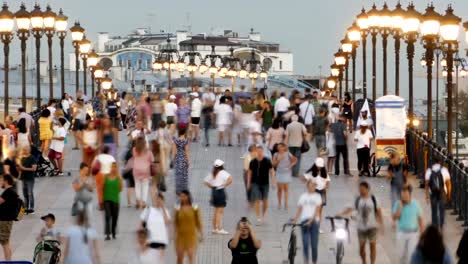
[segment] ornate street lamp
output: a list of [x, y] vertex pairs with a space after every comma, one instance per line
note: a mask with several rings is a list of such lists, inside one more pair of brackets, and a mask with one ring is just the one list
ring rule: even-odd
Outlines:
[[332, 77], [336, 78], [334, 79], [338, 78], [340, 71], [340, 67], [334, 63], [335, 64], [333, 64], [330, 66], [331, 72]]
[[251, 80], [252, 86], [252, 95], [254, 94], [255, 90], [255, 81], [258, 77], [257, 66], [263, 67], [260, 61], [255, 58], [255, 51], [253, 48], [251, 51], [251, 59], [246, 62], [246, 63], [249, 67], [249, 76]]
[[425, 58], [427, 62], [427, 125], [427, 134], [429, 139], [432, 139], [433, 135], [432, 122], [432, 67], [434, 59], [434, 51], [436, 47], [436, 44], [439, 38], [440, 21], [441, 17], [435, 10], [434, 6], [432, 4], [427, 7], [425, 12], [422, 18], [421, 31], [423, 41], [426, 51]]
[[415, 48], [415, 42], [417, 41], [420, 24], [420, 20], [421, 14], [415, 10], [415, 6], [411, 3], [408, 7], [405, 15], [402, 29], [403, 31], [403, 36], [407, 45], [407, 52], [409, 79], [409, 106], [408, 111], [410, 120], [414, 114], [413, 93], [413, 64]]
[[[461, 20], [462, 19], [453, 14], [453, 8], [449, 5], [444, 16], [442, 17], [440, 25], [440, 35], [442, 38], [442, 42], [443, 48], [446, 53], [447, 69], [447, 95], [448, 99], [447, 106], [448, 110], [447, 117], [448, 121], [447, 136], [447, 149], [448, 153], [453, 154], [453, 143], [452, 139], [453, 123], [453, 109], [452, 105], [453, 81], [453, 77], [454, 53], [458, 51], [458, 37]], [[458, 94], [455, 95], [458, 97]], [[458, 134], [458, 131], [455, 132]], [[457, 106], [457, 99], [456, 104]]]
[[33, 36], [35, 37], [36, 59], [36, 74], [37, 104], [37, 108], [40, 109], [41, 105], [40, 71], [40, 50], [41, 38], [44, 33], [44, 20], [42, 11], [40, 10], [40, 6], [36, 4], [33, 11], [31, 11], [31, 23]]
[[381, 36], [382, 36], [383, 58], [383, 95], [387, 95], [388, 93], [387, 69], [387, 51], [388, 37], [391, 31], [393, 18], [392, 20], [392, 13], [388, 8], [387, 4], [385, 2], [381, 11], [380, 9], [380, 25], [379, 27]]
[[352, 96], [353, 100], [356, 100], [356, 51], [359, 44], [359, 40], [361, 39], [361, 34], [360, 29], [357, 25], [355, 21], [350, 28], [347, 29], [347, 35], [352, 44], [352, 50], [351, 54], [352, 62]]
[[73, 46], [75, 50], [75, 76], [76, 92], [78, 92], [79, 88], [79, 72], [80, 64], [79, 59], [80, 51], [79, 49], [80, 43], [84, 36], [84, 28], [81, 27], [79, 22], [75, 22], [74, 26], [70, 28]]
[[468, 42], [468, 22], [465, 22], [463, 25], [465, 32], [465, 41]]
[[346, 35], [345, 39], [341, 40], [341, 48], [344, 54], [345, 54], [346, 62], [344, 66], [345, 72], [345, 92], [349, 92], [349, 57], [351, 54], [353, 49], [353, 45], [351, 41], [349, 39], [347, 35]]
[[26, 42], [30, 34], [30, 23], [31, 17], [30, 13], [26, 9], [25, 4], [22, 4], [19, 11], [15, 12], [15, 16], [17, 27], [17, 35], [21, 42], [21, 62], [22, 84], [22, 107], [26, 109]]
[[4, 45], [4, 71], [5, 76], [4, 83], [5, 81], [4, 104], [4, 116], [7, 116], [9, 112], [9, 45], [13, 37], [14, 17], [13, 13], [9, 11], [8, 7], [6, 3], [2, 6], [2, 10], [0, 12], [0, 38]]
[[101, 78], [101, 86], [102, 90], [107, 90], [111, 88], [112, 86], [112, 79], [111, 79], [107, 76], [103, 78]]
[[[230, 47], [230, 55], [226, 56], [225, 55], [222, 59], [223, 64], [222, 71], [225, 72], [226, 76], [230, 77], [231, 81], [231, 90], [234, 94], [235, 85], [234, 81], [236, 76], [238, 75], [238, 67], [240, 67], [240, 61], [238, 58], [234, 57], [234, 48]], [[252, 50], [252, 57], [251, 61], [255, 59], [255, 53], [253, 49]]]
[[95, 52], [94, 48], [88, 55], [87, 60], [89, 68], [90, 66], [91, 74], [92, 96], [95, 96], [95, 77], [94, 72], [99, 60], [99, 55]]
[[61, 91], [62, 97], [65, 93], [65, 73], [64, 52], [64, 40], [66, 36], [67, 32], [68, 22], [68, 17], [64, 15], [62, 9], [60, 9], [59, 13], [56, 18], [55, 23], [55, 30], [59, 38], [60, 42], [60, 52], [61, 74]]
[[49, 5], [46, 7], [46, 11], [43, 13], [44, 23], [44, 30], [46, 37], [47, 35], [48, 50], [48, 54], [49, 76], [49, 99], [53, 99], [54, 98], [53, 91], [53, 76], [52, 55], [52, 39], [55, 34], [55, 25], [56, 17], [57, 15], [52, 11], [50, 6]]
[[404, 19], [407, 13], [402, 9], [401, 3], [400, 5], [399, 1], [396, 7], [392, 12], [392, 32], [394, 37], [395, 55], [395, 93], [398, 97], [400, 94], [400, 40], [402, 35], [404, 23]]
[[84, 35], [82, 41], [80, 41], [79, 46], [80, 55], [83, 61], [83, 80], [84, 94], [87, 95], [87, 66], [88, 68], [87, 61], [88, 55], [91, 48], [91, 42], [85, 38], [87, 37], [85, 36]]
[[156, 70], [160, 71], [162, 70], [166, 70], [168, 75], [168, 89], [171, 89], [171, 72], [172, 70], [176, 70], [179, 65], [180, 67], [179, 58], [179, 54], [177, 49], [172, 45], [171, 44], [170, 36], [168, 35], [165, 45], [161, 47], [160, 51], [158, 55], [156, 55], [155, 60], [153, 63], [153, 69]]
[[95, 65], [97, 66], [93, 67], [94, 71], [93, 72], [93, 77], [97, 85], [98, 92], [100, 91], [101, 85], [101, 81], [104, 76], [104, 71], [99, 65]]
[[[185, 61], [187, 56], [189, 60], [189, 64], [187, 65], [187, 69], [189, 72], [191, 76], [191, 88], [192, 92], [194, 91], [195, 79], [194, 81], [195, 72], [199, 69], [196, 63], [196, 59], [198, 58], [200, 62], [200, 66], [203, 62], [203, 58], [202, 55], [198, 52], [195, 51], [195, 47], [192, 41], [190, 45], [191, 49], [191, 50], [187, 52], [184, 53], [179, 59], [178, 65], [179, 71], [183, 71], [185, 67]], [[204, 73], [206, 70], [205, 66], [199, 71]]]
[[369, 29], [369, 19], [363, 7], [360, 14], [357, 17], [357, 24], [360, 29], [362, 45], [363, 63], [363, 96], [365, 100], [367, 97], [367, 66], [366, 49], [367, 37]]
[[375, 103], [377, 91], [376, 90], [376, 48], [377, 34], [379, 33], [380, 23], [380, 14], [376, 7], [375, 3], [371, 10], [367, 13], [368, 17], [369, 25], [369, 31], [371, 35], [372, 39], [372, 82], [373, 100]]
[[327, 87], [332, 90], [335, 89], [336, 85], [336, 81], [334, 77], [328, 77], [327, 80]]
[[335, 58], [334, 57], [335, 63], [339, 68], [339, 73], [338, 77], [339, 85], [339, 98], [341, 101], [342, 97], [342, 90], [343, 72], [343, 67], [345, 66], [346, 62], [346, 55], [340, 48], [337, 53], [334, 54]]

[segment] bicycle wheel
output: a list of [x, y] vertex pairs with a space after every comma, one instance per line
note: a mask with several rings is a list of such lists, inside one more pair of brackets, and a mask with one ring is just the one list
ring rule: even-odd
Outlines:
[[296, 255], [297, 246], [296, 245], [297, 241], [296, 235], [293, 233], [291, 233], [290, 239], [288, 245], [288, 256], [289, 264], [294, 264], [295, 257]]
[[337, 242], [336, 257], [336, 263], [338, 264], [342, 264], [343, 259], [344, 255], [344, 245], [342, 241], [338, 241], [340, 242]]
[[376, 157], [375, 153], [372, 153], [370, 157], [370, 165], [369, 163], [370, 170], [373, 176], [379, 173], [381, 169], [381, 166], [378, 166], [376, 161]]

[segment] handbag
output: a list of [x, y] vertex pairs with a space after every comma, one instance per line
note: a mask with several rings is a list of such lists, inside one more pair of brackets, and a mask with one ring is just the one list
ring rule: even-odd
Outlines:
[[95, 161], [92, 166], [92, 170], [91, 171], [92, 175], [95, 175], [99, 173], [101, 169], [101, 164], [99, 160], [95, 160]]
[[308, 142], [306, 141], [308, 140], [303, 140], [302, 144], [301, 145], [301, 153], [305, 153], [309, 151], [310, 150], [310, 146]]
[[95, 152], [95, 150], [90, 146], [86, 146], [84, 149], [85, 153], [87, 154], [91, 154]]

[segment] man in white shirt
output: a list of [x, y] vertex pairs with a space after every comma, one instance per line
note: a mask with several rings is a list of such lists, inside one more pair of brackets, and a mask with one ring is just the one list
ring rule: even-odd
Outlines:
[[191, 118], [189, 140], [190, 138], [195, 142], [198, 140], [200, 127], [199, 128], [202, 108], [202, 103], [197, 92], [193, 92], [192, 94], [191, 92]]
[[303, 103], [301, 103], [299, 107], [300, 111], [300, 115], [304, 121], [304, 125], [306, 126], [308, 133], [311, 133], [312, 129], [313, 117], [315, 116], [314, 107], [312, 103], [309, 101], [312, 99], [312, 95], [307, 95]]
[[174, 95], [170, 95], [169, 97], [169, 101], [166, 104], [164, 108], [166, 119], [166, 123], [169, 127], [171, 130], [171, 131], [173, 135], [175, 131], [176, 117], [176, 112], [178, 108], [175, 102], [176, 98], [176, 96]]
[[358, 156], [358, 164], [359, 176], [363, 176], [365, 174], [370, 177], [369, 167], [370, 153], [370, 147], [371, 141], [370, 141], [373, 137], [371, 130], [368, 129], [368, 124], [366, 120], [363, 120], [360, 124], [360, 130], [356, 131], [354, 139], [356, 143], [357, 154]]
[[233, 112], [232, 108], [226, 103], [228, 102], [223, 102], [216, 106], [215, 108], [216, 118], [216, 122], [219, 134], [218, 135], [218, 146], [224, 145], [224, 139], [225, 133], [227, 133], [228, 141], [228, 145], [232, 147], [231, 141], [231, 137], [230, 128], [232, 124]]
[[58, 126], [55, 126], [53, 130], [53, 135], [49, 150], [48, 157], [56, 169], [58, 170], [59, 176], [63, 176], [63, 152], [65, 144], [64, 145], [64, 140], [67, 134], [67, 132], [63, 125], [65, 125], [67, 121], [63, 118], [59, 118]]
[[286, 96], [285, 92], [283, 92], [280, 94], [280, 98], [278, 98], [275, 104], [274, 109], [275, 116], [278, 118], [281, 118], [283, 114], [287, 112], [290, 105], [290, 103]]
[[208, 91], [204, 93], [203, 92], [202, 98], [203, 106], [205, 107], [210, 106], [214, 106], [216, 100], [216, 96], [213, 92], [213, 89], [211, 88], [204, 88]]
[[102, 150], [102, 153], [96, 156], [93, 162], [93, 164], [92, 168], [93, 168], [95, 163], [98, 162], [100, 163], [100, 168], [99, 173], [103, 174], [104, 175], [109, 174], [111, 171], [112, 164], [116, 162], [116, 160], [113, 156], [109, 154], [110, 150], [109, 146], [104, 146]]
[[430, 201], [431, 206], [432, 220], [432, 225], [437, 226], [442, 229], [445, 221], [445, 202], [451, 200], [451, 181], [449, 172], [447, 168], [442, 165], [441, 161], [438, 157], [434, 157], [432, 167], [427, 169], [425, 176], [425, 180], [426, 200], [428, 203]]

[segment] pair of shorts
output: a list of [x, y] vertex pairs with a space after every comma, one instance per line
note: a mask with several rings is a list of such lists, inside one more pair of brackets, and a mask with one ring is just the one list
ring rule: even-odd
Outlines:
[[175, 120], [174, 116], [167, 116], [166, 120], [166, 124], [169, 125], [173, 124], [175, 123], [174, 119]]
[[135, 181], [132, 173], [132, 176], [126, 179], [126, 184], [127, 188], [135, 188]]
[[159, 249], [164, 250], [166, 248], [166, 244], [164, 244], [156, 242], [151, 242], [147, 245], [151, 248], [154, 249]]
[[199, 125], [200, 123], [200, 117], [191, 117], [191, 124], [194, 125]]
[[250, 197], [251, 201], [266, 200], [268, 199], [269, 188], [269, 184], [259, 184], [253, 183], [252, 185], [251, 183]]
[[83, 125], [80, 119], [74, 119], [73, 124], [72, 132], [73, 131], [79, 131], [83, 129], [84, 125], [84, 123]]
[[0, 245], [5, 245], [9, 243], [10, 238], [12, 229], [13, 221], [0, 221]]
[[358, 238], [360, 242], [365, 242], [369, 241], [370, 242], [375, 242], [377, 238], [377, 228], [370, 228], [372, 229], [362, 230], [358, 230]]
[[212, 188], [211, 196], [211, 200], [210, 202], [213, 207], [218, 208], [222, 208], [226, 207], [227, 201], [226, 193], [224, 188], [222, 189]]
[[326, 190], [327, 189], [322, 189], [324, 190], [317, 190], [315, 191], [321, 195], [322, 202], [322, 206], [325, 206], [327, 201]]
[[224, 132], [229, 129], [230, 126], [228, 125], [217, 125], [217, 128], [219, 132]]
[[62, 153], [54, 150], [53, 149], [49, 149], [48, 158], [51, 160], [58, 160], [62, 159]]

